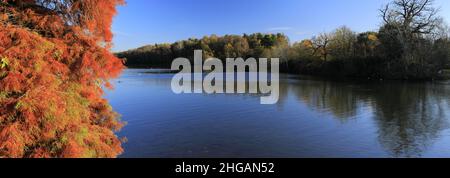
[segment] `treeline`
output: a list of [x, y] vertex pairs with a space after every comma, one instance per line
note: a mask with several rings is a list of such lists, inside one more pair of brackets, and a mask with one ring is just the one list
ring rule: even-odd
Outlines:
[[257, 58], [264, 57], [278, 56], [281, 52], [289, 47], [289, 42], [287, 37], [282, 34], [268, 34], [256, 33], [250, 35], [244, 34], [243, 36], [235, 35], [226, 35], [221, 37], [214, 35], [206, 36], [201, 39], [196, 39], [192, 38], [187, 40], [179, 41], [172, 44], [161, 44], [149, 45], [116, 54], [120, 58], [126, 59], [126, 65], [129, 67], [143, 67], [166, 68], [170, 68], [173, 59], [180, 57], [184, 57], [193, 60], [194, 50], [202, 49], [204, 58], [215, 57], [224, 60], [227, 58], [233, 58], [240, 57], [244, 58], [253, 57]]
[[398, 29], [388, 25], [381, 28], [378, 32], [372, 32], [356, 33], [345, 27], [340, 28], [330, 33], [325, 33], [311, 39], [295, 43], [288, 49], [288, 55], [286, 64], [282, 66], [285, 72], [343, 77], [362, 77], [372, 79], [434, 79], [444, 77], [446, 70], [449, 66], [450, 42], [447, 36], [437, 38], [416, 36], [412, 41], [417, 44], [409, 46], [400, 35]]
[[192, 59], [193, 51], [197, 49], [203, 49], [205, 58], [214, 57], [224, 60], [228, 57], [252, 57], [257, 58], [262, 57], [266, 58], [275, 57], [280, 58], [281, 64], [281, 71], [290, 73], [350, 77], [361, 77], [373, 79], [434, 79], [448, 75], [450, 52], [450, 42], [447, 28], [442, 19], [437, 15], [437, 11], [433, 6], [433, 1], [425, 0], [395, 0], [380, 10], [384, 23], [377, 32], [371, 32], [357, 33], [344, 26], [329, 33], [322, 33], [312, 38], [291, 44], [286, 36], [282, 34], [264, 34], [258, 33], [240, 36], [234, 35], [228, 35], [221, 37], [214, 35], [200, 39], [191, 39], [170, 44], [155, 44], [124, 52], [118, 53], [118, 57], [127, 59], [126, 65], [130, 67], [170, 67], [172, 60], [178, 57], [186, 57]]

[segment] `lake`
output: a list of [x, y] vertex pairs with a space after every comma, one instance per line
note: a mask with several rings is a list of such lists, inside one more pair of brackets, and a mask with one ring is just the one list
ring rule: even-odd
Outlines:
[[125, 152], [119, 157], [170, 158], [190, 158], [194, 157], [207, 158], [213, 157], [224, 158], [232, 157], [243, 158], [269, 158], [276, 157], [299, 158], [384, 157], [450, 157], [450, 81], [418, 82], [384, 81], [372, 82], [350, 81], [332, 81], [292, 75], [280, 75], [280, 101], [274, 105], [261, 105], [259, 96], [247, 94], [185, 94], [177, 95], [171, 91], [171, 81], [173, 74], [159, 74], [147, 73], [150, 69], [126, 69], [120, 78], [113, 81], [115, 89], [106, 92], [105, 96], [127, 124], [117, 135], [129, 139], [123, 145]]

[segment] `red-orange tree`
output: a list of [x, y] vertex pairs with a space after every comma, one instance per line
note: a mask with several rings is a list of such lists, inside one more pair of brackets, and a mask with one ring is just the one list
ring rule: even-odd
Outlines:
[[121, 141], [115, 134], [123, 125], [106, 100], [102, 98], [103, 92], [102, 87], [110, 87], [108, 80], [119, 75], [123, 67], [122, 62], [110, 53], [112, 34], [110, 29], [113, 17], [116, 13], [116, 6], [122, 4], [124, 0], [0, 0], [0, 157], [115, 157], [122, 153]]

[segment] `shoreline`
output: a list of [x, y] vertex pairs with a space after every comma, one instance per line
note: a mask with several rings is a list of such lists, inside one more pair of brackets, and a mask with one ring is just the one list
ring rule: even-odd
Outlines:
[[[425, 82], [442, 81], [446, 81], [450, 80], [450, 69], [447, 74], [445, 71], [443, 76], [431, 79], [379, 79], [360, 77], [354, 77], [336, 76], [322, 75], [304, 74], [298, 73], [280, 72], [280, 74], [284, 74], [291, 75], [301, 76], [313, 79], [321, 80], [340, 81], [348, 81], [352, 80], [360, 82], [377, 82], [388, 81], [409, 82]], [[156, 70], [154, 71], [148, 71], [142, 72], [140, 73], [151, 74], [175, 74], [180, 72], [178, 71], [174, 71], [168, 68], [164, 68], [144, 67], [127, 67], [126, 65], [126, 69], [137, 69], [152, 70]], [[205, 73], [208, 71], [204, 71]]]

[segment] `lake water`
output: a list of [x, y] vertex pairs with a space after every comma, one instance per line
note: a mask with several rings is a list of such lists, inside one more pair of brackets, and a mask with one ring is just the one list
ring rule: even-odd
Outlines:
[[294, 158], [339, 157], [450, 157], [450, 81], [445, 81], [422, 83], [400, 82], [379, 82], [331, 81], [312, 79], [300, 76], [282, 75], [280, 79], [280, 101], [274, 105], [261, 105], [259, 96], [252, 95], [208, 94], [174, 94], [171, 89], [171, 79], [174, 74], [148, 74], [146, 69], [127, 69], [120, 78], [113, 81], [115, 89], [105, 94], [116, 111], [122, 115], [122, 119], [128, 123], [118, 135], [129, 139], [123, 146], [126, 152], [120, 157], [170, 158], [175, 157], [187, 158], [194, 157], [208, 158], [213, 157], [226, 158], [230, 157], [247, 158], [295, 157]]

